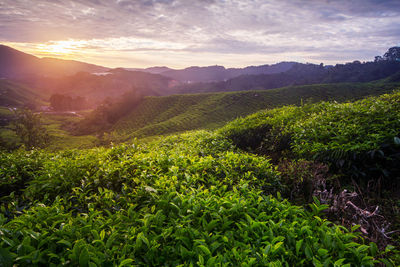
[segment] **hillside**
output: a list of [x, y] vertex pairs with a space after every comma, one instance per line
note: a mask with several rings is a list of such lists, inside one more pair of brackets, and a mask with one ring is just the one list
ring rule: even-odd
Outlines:
[[[188, 83], [204, 82], [223, 81], [239, 76], [244, 75], [248, 75], [269, 74], [285, 72], [289, 70], [293, 66], [297, 63], [294, 62], [280, 62], [280, 63], [269, 65], [254, 66], [250, 66], [242, 68], [226, 68], [222, 66], [217, 66], [199, 67], [195, 66], [179, 70], [170, 69], [158, 73], [164, 76], [172, 78], [181, 82]], [[155, 70], [159, 71], [160, 69], [149, 68], [143, 71], [149, 71], [151, 72]]]
[[30, 78], [35, 76], [52, 77], [57, 77], [74, 74], [81, 71], [92, 72], [103, 72], [109, 69], [107, 68], [82, 62], [70, 60], [66, 60], [51, 58], [39, 58], [22, 52], [7, 46], [0, 45], [0, 78], [8, 78], [17, 79]]
[[352, 63], [340, 64], [332, 67], [325, 67], [321, 65], [295, 63], [287, 72], [271, 74], [247, 75], [243, 75], [224, 81], [209, 83], [199, 83], [178, 85], [175, 91], [178, 93], [193, 93], [216, 92], [238, 91], [247, 90], [262, 90], [282, 87], [287, 86], [329, 83], [358, 82], [369, 82], [387, 78], [400, 70], [400, 61], [394, 60], [384, 60], [377, 62], [369, 62], [361, 63], [357, 61]]
[[[147, 143], [137, 142], [105, 148], [61, 151], [53, 153], [46, 151], [16, 151], [12, 153], [0, 152], [0, 163], [3, 167], [0, 178], [1, 197], [6, 204], [0, 217], [2, 258], [6, 264], [33, 265], [49, 264], [86, 266], [95, 264], [152, 266], [167, 265], [194, 265], [217, 266], [225, 264], [255, 266], [375, 266], [380, 264], [397, 267], [400, 262], [397, 227], [399, 222], [398, 197], [394, 192], [398, 189], [399, 170], [397, 164], [399, 158], [400, 92], [367, 98], [351, 103], [324, 102], [265, 110], [234, 121], [215, 131], [198, 131], [161, 138]], [[272, 153], [286, 154], [280, 161], [270, 160]], [[338, 166], [334, 160], [348, 160]], [[355, 165], [360, 175], [354, 176]]]
[[7, 107], [24, 107], [22, 106], [38, 107], [43, 100], [43, 95], [36, 92], [32, 89], [18, 83], [14, 82], [4, 79], [0, 79], [0, 106]]
[[[123, 135], [133, 137], [140, 137], [167, 134], [175, 132], [204, 128], [213, 128], [233, 119], [240, 116], [245, 116], [262, 109], [276, 107], [284, 105], [300, 105], [301, 103], [334, 100], [339, 101], [343, 101], [362, 98], [369, 95], [377, 95], [389, 92], [395, 88], [399, 88], [399, 84], [358, 83], [350, 83], [346, 84], [330, 84], [320, 85], [298, 86], [275, 89], [271, 90], [205, 94], [189, 95], [177, 95], [162, 97], [146, 97], [140, 103], [131, 106], [132, 111], [125, 116], [121, 118], [110, 128]], [[86, 128], [85, 123], [81, 127]]]
[[84, 97], [93, 104], [98, 104], [106, 98], [108, 97], [117, 98], [129, 91], [133, 90], [144, 95], [165, 95], [169, 93], [169, 89], [173, 81], [169, 78], [159, 75], [136, 71], [128, 71], [121, 69], [114, 69], [100, 75], [93, 74], [86, 72], [80, 72], [76, 74], [59, 78], [36, 79], [29, 82], [31, 85], [39, 91], [43, 92], [50, 96], [52, 94], [63, 94], [71, 96], [79, 96]]
[[[0, 76], [11, 78], [30, 87], [43, 94], [48, 98], [53, 94], [63, 94], [74, 97], [84, 97], [94, 107], [108, 97], [117, 98], [127, 92], [134, 90], [145, 96], [160, 96], [178, 94], [192, 94], [212, 92], [226, 92], [252, 90], [263, 90], [291, 86], [318, 84], [352, 82], [367, 82], [383, 80], [390, 82], [397, 82], [398, 78], [395, 74], [400, 71], [400, 61], [395, 57], [384, 56], [373, 62], [355, 62], [328, 66], [290, 62], [283, 62], [271, 65], [251, 66], [243, 68], [226, 68], [222, 66], [192, 67], [179, 70], [170, 69], [166, 67], [155, 67], [144, 69], [136, 69], [129, 71], [122, 68], [111, 70], [103, 67], [75, 61], [70, 61], [47, 58], [38, 58], [5, 46], [0, 46], [0, 55], [2, 59], [0, 63]], [[392, 52], [397, 51], [398, 47], [392, 47]]]
[[282, 62], [270, 65], [250, 66], [242, 68], [226, 68], [222, 66], [210, 66], [202, 67], [194, 66], [182, 69], [173, 69], [166, 67], [152, 67], [143, 69], [139, 68], [127, 68], [127, 70], [141, 71], [156, 74], [160, 74], [178, 81], [185, 83], [210, 82], [218, 81], [222, 81], [243, 75], [249, 75], [268, 74], [284, 72], [288, 71], [292, 66], [296, 64], [295, 62]]

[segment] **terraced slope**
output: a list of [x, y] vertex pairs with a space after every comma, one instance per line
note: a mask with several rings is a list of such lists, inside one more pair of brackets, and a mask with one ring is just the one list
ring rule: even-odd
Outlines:
[[263, 109], [276, 107], [284, 105], [298, 105], [304, 102], [314, 102], [331, 100], [342, 101], [359, 99], [369, 95], [377, 95], [389, 92], [400, 86], [396, 83], [389, 83], [385, 84], [377, 83], [345, 83], [343, 84], [328, 84], [318, 85], [296, 86], [269, 90], [222, 93], [195, 94], [193, 95], [176, 95], [164, 97], [147, 97], [126, 116], [120, 119], [117, 123], [113, 125], [113, 129], [120, 134], [132, 137], [142, 137], [167, 134], [189, 130], [205, 128], [214, 128], [234, 119], [241, 116], [245, 116]]

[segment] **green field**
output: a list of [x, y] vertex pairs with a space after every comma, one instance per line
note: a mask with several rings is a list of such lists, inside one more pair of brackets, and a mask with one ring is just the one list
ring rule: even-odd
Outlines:
[[347, 83], [345, 84], [334, 84], [298, 86], [259, 91], [250, 91], [227, 93], [216, 93], [189, 95], [176, 95], [164, 97], [146, 97], [142, 102], [135, 106], [131, 112], [117, 121], [110, 129], [127, 138], [136, 137], [140, 138], [149, 136], [162, 135], [197, 129], [211, 129], [216, 128], [238, 117], [245, 116], [263, 109], [277, 107], [285, 105], [298, 105], [302, 103], [335, 100], [340, 102], [359, 99], [371, 95], [377, 95], [390, 92], [395, 88], [399, 88], [399, 84], [395, 83], [382, 84], [378, 83]]
[[[259, 91], [252, 91], [187, 95], [176, 95], [161, 97], [146, 97], [141, 101], [132, 105], [129, 112], [111, 124], [107, 123], [106, 134], [99, 132], [90, 132], [83, 135], [72, 134], [74, 125], [79, 125], [84, 129], [90, 129], [92, 125], [97, 123], [103, 116], [94, 116], [94, 121], [90, 120], [91, 112], [82, 110], [81, 114], [85, 117], [75, 117], [67, 114], [61, 115], [54, 115], [47, 113], [42, 113], [43, 123], [49, 131], [51, 137], [48, 149], [53, 150], [75, 148], [88, 148], [93, 146], [126, 141], [136, 138], [154, 139], [158, 136], [167, 135], [190, 130], [203, 129], [215, 129], [236, 118], [245, 116], [264, 109], [268, 109], [285, 105], [300, 105], [306, 103], [335, 100], [339, 102], [360, 99], [366, 96], [387, 93], [399, 87], [399, 83], [347, 83], [345, 84], [336, 84], [297, 86]], [[3, 147], [14, 148], [19, 146], [19, 141], [9, 126], [3, 124], [0, 128], [0, 139]], [[11, 118], [12, 112], [6, 107], [0, 107], [1, 118], [7, 121]], [[118, 102], [114, 105], [119, 106]]]
[[[47, 150], [54, 151], [62, 149], [81, 148], [89, 148], [95, 146], [98, 138], [93, 135], [74, 136], [69, 133], [68, 128], [72, 124], [81, 120], [82, 118], [77, 116], [73, 116], [69, 114], [60, 114], [56, 115], [49, 113], [40, 113], [41, 120], [50, 137], [48, 145], [46, 147]], [[22, 145], [20, 140], [14, 131], [13, 127], [9, 123], [0, 127], [0, 147], [7, 149], [14, 149]], [[5, 108], [0, 108], [0, 112], [5, 115], [2, 117], [12, 120], [13, 116], [12, 112]]]
[[47, 129], [49, 134], [51, 137], [49, 146], [47, 148], [48, 150], [52, 150], [54, 151], [62, 149], [81, 148], [89, 148], [94, 146], [97, 139], [94, 135], [75, 136], [71, 135], [68, 130], [68, 126], [81, 120], [81, 117], [74, 116], [66, 114], [62, 115], [42, 114], [43, 122]]
[[[88, 129], [102, 119], [102, 115], [95, 117], [94, 121], [68, 115], [53, 115], [46, 113], [42, 114], [44, 124], [49, 131], [51, 138], [48, 149], [53, 150], [75, 148], [88, 148], [97, 145], [104, 145], [112, 142], [116, 143], [141, 138], [151, 139], [158, 136], [199, 129], [215, 129], [236, 118], [245, 116], [264, 109], [278, 107], [284, 105], [300, 105], [305, 103], [331, 100], [342, 101], [359, 99], [369, 95], [377, 95], [389, 92], [398, 87], [396, 83], [383, 83], [350, 84], [335, 84], [299, 86], [259, 91], [199, 94], [191, 95], [177, 95], [162, 97], [146, 97], [138, 104], [132, 105], [131, 111], [108, 126], [108, 133], [104, 135], [100, 132], [90, 132], [83, 135], [71, 134], [74, 125], [80, 125], [84, 129]], [[4, 147], [13, 148], [19, 145], [18, 139], [10, 128], [3, 126], [0, 130], [0, 139]], [[0, 109], [3, 118], [10, 118], [11, 112], [6, 108]], [[81, 111], [82, 116], [90, 118], [90, 111]]]

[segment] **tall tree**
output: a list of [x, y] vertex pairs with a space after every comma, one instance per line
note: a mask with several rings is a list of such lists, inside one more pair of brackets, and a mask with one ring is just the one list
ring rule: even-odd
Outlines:
[[21, 140], [27, 149], [38, 148], [42, 148], [47, 145], [49, 140], [49, 136], [46, 129], [43, 125], [39, 114], [34, 114], [31, 110], [27, 109], [19, 109], [15, 111], [15, 119], [13, 123], [14, 128], [17, 135]]

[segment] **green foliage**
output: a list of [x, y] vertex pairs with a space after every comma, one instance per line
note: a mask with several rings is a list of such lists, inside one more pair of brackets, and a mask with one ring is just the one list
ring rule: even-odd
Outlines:
[[0, 106], [9, 107], [28, 107], [35, 108], [44, 103], [41, 99], [44, 99], [44, 96], [31, 88], [25, 86], [21, 84], [4, 79], [0, 79]]
[[[53, 151], [63, 149], [82, 148], [89, 148], [95, 146], [96, 137], [92, 135], [80, 136], [74, 136], [69, 133], [68, 130], [73, 124], [82, 119], [79, 114], [65, 113], [45, 113], [40, 113], [40, 124], [45, 128], [45, 132], [48, 134], [48, 142], [45, 148], [48, 150]], [[15, 129], [11, 122], [15, 119], [14, 112], [10, 111], [6, 119], [0, 114], [0, 121], [1, 123], [2, 118], [5, 123], [3, 127], [0, 126], [0, 149], [15, 150], [23, 144], [20, 139], [15, 133]], [[0, 113], [3, 111], [0, 108]]]
[[49, 136], [46, 130], [42, 124], [40, 116], [38, 114], [34, 114], [31, 110], [27, 109], [19, 109], [15, 111], [15, 119], [13, 122], [13, 126], [16, 134], [20, 139], [27, 149], [31, 149], [35, 147], [40, 148], [44, 147], [48, 144], [49, 140]]
[[280, 173], [281, 180], [285, 187], [283, 192], [289, 199], [300, 203], [304, 203], [311, 202], [313, 194], [313, 192], [319, 190], [323, 191], [325, 186], [326, 181], [330, 178], [328, 174], [329, 169], [326, 165], [312, 161], [300, 160], [281, 160], [278, 165], [278, 170]]
[[221, 135], [226, 135], [237, 147], [253, 152], [269, 155], [273, 158], [278, 158], [283, 155], [298, 158], [317, 159], [331, 164], [331, 166], [359, 178], [367, 177], [368, 178], [391, 177], [387, 183], [389, 187], [396, 184], [395, 178], [399, 176], [400, 172], [396, 162], [399, 158], [399, 147], [398, 143], [400, 124], [400, 93], [398, 92], [377, 97], [372, 97], [351, 103], [324, 102], [313, 104], [308, 104], [298, 107], [290, 106], [258, 112], [245, 118], [238, 119], [228, 124], [218, 131]]
[[316, 105], [304, 120], [297, 122], [293, 129], [294, 137], [293, 147], [294, 151], [300, 154], [320, 154], [324, 152], [333, 150], [346, 152], [361, 151], [366, 151], [379, 148], [382, 143], [392, 139], [399, 133], [400, 125], [400, 93], [390, 94], [375, 98], [370, 98], [352, 103], [339, 104], [335, 103], [323, 103]]
[[138, 92], [134, 90], [125, 93], [116, 100], [114, 101], [110, 98], [108, 98], [101, 103], [97, 108], [82, 120], [75, 124], [73, 132], [80, 135], [84, 134], [97, 133], [101, 133], [107, 130], [115, 123], [130, 112], [132, 108], [136, 107], [141, 100], [143, 96]]
[[[326, 101], [330, 100], [343, 101], [357, 99], [370, 95], [375, 95], [389, 92], [398, 86], [397, 84], [355, 83], [346, 83], [344, 84], [325, 84], [302, 86], [294, 86], [269, 90], [246, 91], [225, 93], [190, 94], [161, 97], [144, 97], [140, 102], [134, 101], [128, 97], [111, 103], [107, 109], [102, 108], [91, 114], [77, 125], [75, 132], [80, 134], [85, 133], [92, 133], [102, 131], [114, 131], [124, 139], [135, 137], [140, 138], [151, 136], [162, 135], [197, 129], [213, 129], [240, 116], [245, 116], [266, 108], [273, 108], [285, 105], [300, 105], [303, 101], [310, 102]], [[117, 111], [122, 109], [124, 112]]]
[[14, 185], [13, 193], [2, 198], [0, 221], [0, 257], [7, 265], [32, 266], [55, 265], [98, 266], [132, 265], [147, 266], [196, 266], [259, 266], [336, 265], [373, 266], [379, 253], [373, 245], [366, 245], [359, 235], [320, 218], [319, 213], [327, 207], [313, 202], [310, 212], [281, 199], [279, 193], [277, 198], [267, 194], [283, 189], [277, 171], [266, 158], [235, 151], [231, 143], [219, 134], [201, 131], [154, 141], [144, 144], [122, 145], [108, 149], [100, 148], [82, 151], [73, 150], [54, 153], [47, 153], [38, 151], [5, 153], [1, 155], [3, 169], [0, 178], [3, 184]]
[[[375, 243], [368, 243], [355, 232], [334, 224], [322, 218], [321, 212], [327, 208], [316, 199], [307, 208], [296, 206], [281, 198], [281, 193], [309, 201], [316, 178], [326, 179], [327, 166], [309, 160], [314, 158], [342, 160], [345, 155], [355, 154], [352, 165], [365, 169], [363, 153], [394, 170], [399, 146], [399, 92], [349, 103], [326, 102], [284, 107], [262, 111], [245, 118], [240, 118], [215, 131], [199, 131], [157, 138], [140, 143], [136, 140], [129, 144], [86, 150], [69, 150], [50, 153], [36, 150], [28, 152], [19, 150], [12, 153], [0, 152], [0, 187], [1, 191], [0, 238], [0, 260], [6, 265], [32, 266], [55, 265], [96, 266], [159, 266], [296, 266], [373, 266], [381, 262], [390, 267], [397, 251], [389, 245], [385, 251], [379, 251]], [[245, 153], [242, 149], [269, 155], [276, 154], [308, 159], [281, 162], [278, 170], [266, 156]]]
[[57, 94], [53, 94], [50, 98], [50, 105], [53, 110], [59, 111], [74, 110], [78, 110], [87, 109], [89, 105], [85, 97], [80, 96], [76, 97], [72, 97], [67, 95]]
[[17, 194], [21, 194], [23, 189], [26, 189], [27, 183], [35, 177], [41, 169], [44, 161], [47, 157], [45, 153], [40, 153], [37, 151], [26, 151], [21, 149], [14, 152], [15, 153], [0, 152], [0, 166], [2, 166], [0, 169], [0, 196], [6, 196], [13, 192]]

